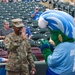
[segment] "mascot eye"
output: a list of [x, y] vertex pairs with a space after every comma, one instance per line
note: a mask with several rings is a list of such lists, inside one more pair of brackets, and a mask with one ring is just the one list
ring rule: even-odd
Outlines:
[[48, 23], [49, 22], [45, 21], [41, 16], [38, 21], [38, 26], [41, 28], [46, 28], [46, 27]]

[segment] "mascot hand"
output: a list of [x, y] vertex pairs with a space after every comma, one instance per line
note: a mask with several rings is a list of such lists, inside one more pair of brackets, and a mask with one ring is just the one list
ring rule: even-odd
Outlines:
[[50, 44], [47, 40], [40, 40], [41, 47], [41, 51], [46, 62], [47, 64], [47, 58], [51, 53], [52, 55], [52, 52]]
[[54, 46], [48, 42], [48, 40], [41, 39], [40, 41], [41, 47], [41, 51], [45, 48], [49, 48], [53, 53], [54, 47]]

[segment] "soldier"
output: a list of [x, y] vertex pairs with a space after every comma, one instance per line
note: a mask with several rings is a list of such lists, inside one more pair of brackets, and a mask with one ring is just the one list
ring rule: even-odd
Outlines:
[[5, 46], [8, 50], [9, 52], [8, 59], [6, 67], [7, 72], [6, 75], [29, 75], [29, 70], [28, 65], [29, 63], [31, 67], [31, 71], [30, 72], [34, 75], [36, 71], [34, 62], [32, 56], [30, 43], [29, 45], [28, 40], [25, 35], [25, 31], [24, 33], [23, 30], [22, 30], [24, 26], [23, 22], [21, 21], [23, 20], [18, 18], [16, 19], [11, 20], [14, 31], [14, 32], [11, 33], [7, 36], [6, 37], [4, 41]]

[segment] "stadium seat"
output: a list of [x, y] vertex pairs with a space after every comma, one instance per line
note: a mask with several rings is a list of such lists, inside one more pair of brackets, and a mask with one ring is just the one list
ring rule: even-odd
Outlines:
[[0, 57], [8, 58], [8, 52], [3, 50], [4, 49], [0, 48]]
[[39, 40], [40, 40], [39, 38], [36, 42], [35, 40], [36, 44], [36, 47], [40, 47], [40, 43]]
[[44, 34], [44, 33], [49, 31], [48, 28], [43, 28], [45, 29], [41, 29], [38, 31], [42, 34]]
[[38, 61], [43, 60], [45, 59], [43, 57], [41, 51], [39, 47], [31, 47], [32, 52], [36, 57]]
[[32, 39], [36, 41], [37, 40], [40, 38], [41, 38], [41, 34], [39, 32], [35, 31], [36, 32], [32, 32]]
[[33, 22], [30, 20], [26, 20], [26, 22], [27, 24], [31, 24]]
[[33, 39], [29, 39], [29, 44], [30, 42], [31, 47], [35, 47], [36, 45], [35, 41]]
[[34, 23], [31, 25], [33, 28], [37, 28], [38, 26], [39, 25]]
[[30, 25], [32, 24], [27, 24], [27, 25], [31, 32], [35, 32], [37, 30]]
[[50, 39], [50, 32], [44, 32], [46, 33], [42, 34], [42, 38], [48, 40]]
[[75, 7], [71, 5], [69, 7], [69, 14], [73, 16], [74, 18], [75, 16]]

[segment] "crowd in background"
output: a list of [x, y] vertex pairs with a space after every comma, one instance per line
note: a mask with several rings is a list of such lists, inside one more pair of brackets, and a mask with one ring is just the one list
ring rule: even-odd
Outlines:
[[[55, 1], [53, 0], [45, 0], [47, 1], [41, 0], [0, 0], [0, 2], [33, 2], [31, 1], [40, 2], [49, 2], [53, 3]], [[69, 1], [63, 0], [54, 0], [57, 2], [68, 2], [72, 5], [75, 5], [75, 1], [73, 0], [67, 0]]]

